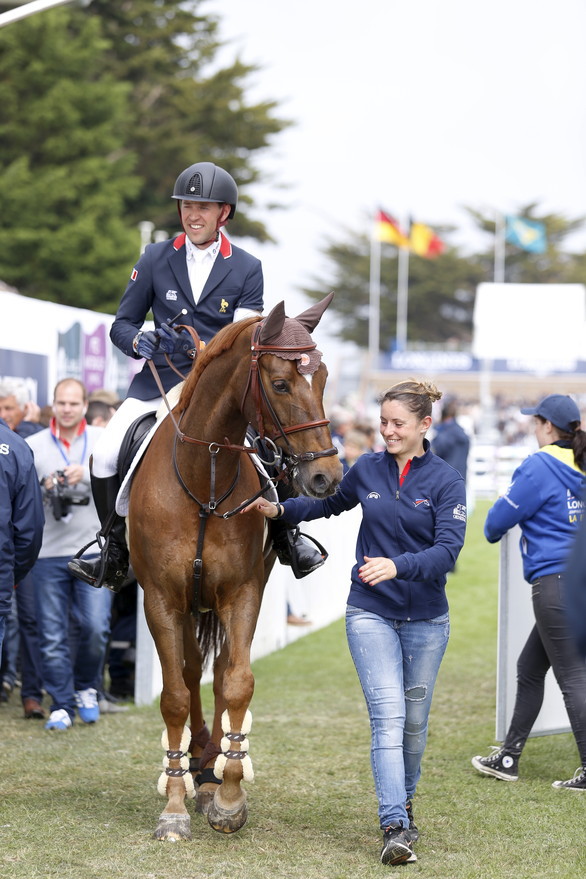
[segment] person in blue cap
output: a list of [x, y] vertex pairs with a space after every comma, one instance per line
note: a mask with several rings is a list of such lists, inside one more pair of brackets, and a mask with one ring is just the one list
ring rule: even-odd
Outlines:
[[534, 416], [535, 433], [540, 449], [525, 460], [514, 472], [510, 486], [488, 512], [483, 532], [490, 543], [498, 542], [515, 524], [523, 531], [520, 543], [525, 579], [531, 584], [535, 624], [518, 659], [516, 699], [512, 719], [503, 744], [486, 757], [474, 756], [471, 763], [478, 772], [507, 781], [517, 781], [520, 755], [543, 703], [545, 675], [551, 667], [561, 690], [582, 763], [572, 779], [552, 782], [555, 789], [586, 790], [586, 667], [567, 616], [565, 571], [566, 563], [584, 513], [583, 492], [586, 467], [586, 432], [581, 429], [580, 409], [571, 397], [552, 393], [534, 407], [520, 409], [523, 414]]

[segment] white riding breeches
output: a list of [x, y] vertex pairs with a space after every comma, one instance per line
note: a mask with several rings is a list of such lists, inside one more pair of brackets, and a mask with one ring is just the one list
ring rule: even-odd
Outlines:
[[141, 400], [130, 397], [125, 399], [108, 423], [95, 445], [93, 450], [92, 473], [96, 478], [105, 478], [116, 475], [119, 452], [125, 435], [132, 422], [143, 414], [152, 411], [156, 411], [162, 401], [161, 396], [148, 400]]

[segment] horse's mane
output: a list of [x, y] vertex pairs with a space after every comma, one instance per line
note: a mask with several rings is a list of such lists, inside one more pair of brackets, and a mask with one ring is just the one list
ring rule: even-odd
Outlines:
[[253, 316], [228, 325], [218, 332], [198, 355], [182, 389], [178, 405], [182, 410], [187, 408], [199, 379], [201, 375], [210, 362], [232, 347], [237, 339], [249, 326], [263, 319], [259, 316]]

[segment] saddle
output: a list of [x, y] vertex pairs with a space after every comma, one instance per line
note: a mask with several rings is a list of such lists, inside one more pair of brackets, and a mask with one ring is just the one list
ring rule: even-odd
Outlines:
[[156, 419], [156, 411], [144, 413], [132, 422], [125, 435], [119, 451], [117, 472], [121, 482], [122, 483], [130, 468], [134, 458], [144, 438], [155, 423]]

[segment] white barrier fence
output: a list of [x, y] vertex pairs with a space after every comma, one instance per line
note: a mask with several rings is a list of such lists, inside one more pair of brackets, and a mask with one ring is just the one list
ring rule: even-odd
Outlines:
[[511, 480], [513, 472], [527, 456], [537, 449], [537, 447], [507, 445], [503, 446], [474, 442], [471, 449], [469, 469], [470, 473], [470, 486], [476, 498], [487, 498], [492, 499], [504, 493]]
[[[516, 667], [518, 657], [535, 622], [531, 597], [531, 586], [523, 578], [522, 559], [519, 544], [521, 530], [517, 525], [501, 541], [499, 580], [499, 614], [497, 658], [496, 740], [503, 742], [513, 714], [516, 692]], [[561, 691], [550, 668], [546, 676], [543, 704], [530, 735], [535, 736], [567, 732], [571, 730]]]
[[[327, 549], [329, 556], [325, 565], [302, 580], [296, 580], [289, 567], [276, 564], [267, 584], [251, 652], [252, 661], [283, 647], [301, 636], [324, 626], [343, 616], [350, 584], [350, 571], [354, 563], [356, 538], [361, 518], [360, 506], [329, 520], [322, 519], [301, 526], [301, 530], [311, 534]], [[145, 621], [142, 603], [142, 590], [138, 589], [138, 599], [135, 696], [135, 704], [151, 704], [160, 694], [162, 687], [161, 669], [156, 650]], [[312, 624], [304, 627], [287, 625], [287, 607], [288, 603], [295, 614], [306, 616]], [[204, 682], [212, 679], [209, 669], [204, 677]]]

